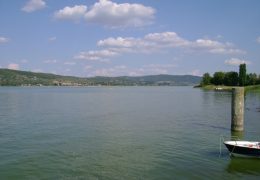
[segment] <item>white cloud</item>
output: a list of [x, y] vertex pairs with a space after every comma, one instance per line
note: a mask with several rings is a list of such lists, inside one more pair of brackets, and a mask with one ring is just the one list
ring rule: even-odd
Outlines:
[[97, 45], [103, 47], [110, 49], [112, 49], [117, 52], [134, 52], [151, 53], [161, 51], [162, 49], [180, 47], [186, 47], [191, 46], [191, 42], [182, 38], [179, 36], [174, 32], [165, 32], [161, 33], [151, 33], [146, 35], [142, 38], [138, 38], [128, 37], [125, 38], [121, 37], [114, 38], [112, 37], [102, 40], [98, 41]]
[[132, 27], [130, 26], [138, 27], [151, 24], [153, 22], [155, 11], [156, 10], [151, 7], [145, 6], [141, 4], [132, 4], [126, 3], [118, 4], [109, 0], [100, 0], [100, 1], [94, 4], [91, 8], [85, 15], [86, 20], [89, 22], [100, 24], [109, 27], [117, 28], [120, 27], [120, 28], [125, 27]]
[[181, 49], [190, 53], [196, 52], [200, 52], [214, 54], [218, 54], [222, 55], [231, 54], [235, 55], [238, 54], [245, 54], [246, 52], [242, 50], [235, 47], [232, 43], [216, 41], [208, 39], [198, 39], [194, 41], [188, 40], [179, 36], [176, 32], [163, 32], [161, 33], [151, 33], [146, 35], [142, 38], [126, 37], [119, 37], [115, 38], [111, 37], [98, 41], [97, 46], [102, 50], [93, 50], [80, 53], [74, 56], [74, 59], [81, 59], [106, 62], [109, 59], [113, 57], [128, 53], [149, 53], [149, 54], [161, 52], [169, 52], [174, 49]]
[[257, 43], [259, 43], [260, 45], [260, 36], [256, 39]]
[[246, 52], [242, 50], [234, 48], [234, 46], [233, 44], [228, 42], [224, 43], [221, 42], [208, 39], [199, 39], [194, 42], [193, 43], [194, 48], [204, 49], [204, 50], [214, 54], [245, 54]]
[[68, 7], [68, 6], [60, 10], [55, 12], [54, 14], [54, 18], [62, 20], [69, 20], [76, 21], [76, 22], [83, 18], [87, 10], [87, 6], [83, 5], [76, 5], [72, 7]]
[[15, 70], [19, 70], [20, 66], [19, 68], [19, 64], [14, 63], [10, 63], [7, 68], [10, 69]]
[[191, 43], [191, 42], [180, 37], [177, 33], [173, 32], [163, 32], [161, 33], [152, 33], [148, 34], [144, 37], [143, 41], [150, 42], [150, 44], [153, 44], [157, 46], [164, 47], [186, 47], [192, 44]]
[[249, 61], [236, 58], [232, 58], [230, 59], [225, 61], [225, 64], [235, 66], [237, 66], [241, 64], [251, 64], [251, 62]]
[[42, 9], [46, 7], [46, 5], [45, 1], [41, 0], [29, 0], [21, 10], [29, 13], [34, 11]]
[[199, 39], [192, 41], [180, 37], [177, 33], [173, 32], [164, 32], [160, 33], [151, 33], [146, 35], [142, 38], [125, 37], [127, 38], [119, 37], [115, 38], [111, 37], [97, 42], [97, 45], [104, 48], [112, 50], [119, 53], [132, 52], [154, 53], [159, 51], [164, 50], [176, 48], [180, 48], [188, 50], [196, 51], [200, 51], [215, 54], [245, 54], [245, 51], [235, 48], [233, 44], [227, 42], [225, 43], [208, 39]]
[[5, 37], [0, 36], [0, 45], [1, 43], [5, 43], [9, 42], [9, 39]]
[[224, 47], [225, 45], [217, 41], [215, 41], [207, 39], [197, 39], [194, 43], [195, 46], [198, 47], [213, 48], [215, 48]]
[[62, 20], [70, 20], [78, 22], [82, 19], [84, 19], [88, 22], [96, 24], [100, 24], [103, 26], [113, 28], [137, 27], [148, 25], [152, 23], [154, 19], [155, 10], [151, 7], [145, 6], [141, 4], [134, 4], [124, 3], [120, 4], [113, 2], [109, 0], [100, 0], [91, 6], [88, 11], [87, 6], [83, 5], [76, 5], [72, 7], [66, 7], [62, 9], [55, 12], [54, 14], [54, 18]]
[[117, 55], [117, 52], [116, 52], [109, 50], [106, 49], [104, 50], [89, 51], [85, 52], [80, 52], [78, 55], [74, 56], [74, 59], [81, 59], [85, 60], [96, 61], [107, 62], [107, 59], [111, 57], [113, 57]]
[[98, 46], [103, 46], [120, 47], [131, 48], [135, 45], [136, 45], [137, 40], [134, 38], [124, 38], [120, 37], [116, 38], [109, 37], [111, 38], [106, 38], [108, 39], [98, 41]]

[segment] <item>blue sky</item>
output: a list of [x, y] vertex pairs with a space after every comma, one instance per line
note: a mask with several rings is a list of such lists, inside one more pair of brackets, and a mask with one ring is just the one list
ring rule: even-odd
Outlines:
[[18, 0], [0, 0], [0, 68], [6, 68], [84, 77], [97, 76], [116, 76], [127, 75], [132, 76], [156, 74], [175, 74], [180, 75], [184, 74], [201, 75], [206, 72], [213, 73], [217, 71], [238, 71], [239, 63], [246, 63], [248, 72], [260, 73], [260, 0], [221, 0], [215, 1], [195, 0], [111, 0]]

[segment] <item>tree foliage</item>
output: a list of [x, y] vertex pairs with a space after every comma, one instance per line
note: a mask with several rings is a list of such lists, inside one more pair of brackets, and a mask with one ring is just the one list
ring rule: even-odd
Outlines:
[[258, 75], [255, 73], [246, 74], [246, 64], [241, 64], [239, 67], [239, 73], [233, 71], [227, 72], [221, 72], [223, 71], [216, 72], [213, 74], [213, 78], [209, 73], [205, 73], [202, 78], [201, 83], [202, 87], [203, 86], [211, 84], [216, 85], [236, 86], [255, 85], [260, 84], [260, 75], [256, 76]]
[[215, 72], [212, 79], [212, 83], [216, 85], [224, 85], [224, 83], [225, 73], [221, 71], [219, 72]]
[[239, 69], [239, 86], [245, 86], [247, 81], [246, 82], [247, 77], [246, 70], [246, 64], [240, 64]]
[[202, 86], [211, 84], [212, 77], [211, 77], [209, 73], [205, 73], [202, 78], [201, 84]]
[[250, 85], [256, 85], [258, 81], [257, 74], [253, 73], [249, 73], [251, 74], [248, 74], [246, 80], [247, 78], [247, 83], [245, 84]]
[[233, 71], [225, 73], [224, 84], [224, 85], [231, 86], [236, 86], [238, 85], [239, 77], [237, 72], [234, 72]]

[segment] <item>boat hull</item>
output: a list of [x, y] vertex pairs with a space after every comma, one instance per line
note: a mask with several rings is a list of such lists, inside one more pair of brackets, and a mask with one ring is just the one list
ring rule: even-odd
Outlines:
[[260, 158], [260, 149], [257, 148], [243, 147], [235, 145], [231, 145], [231, 144], [224, 143], [227, 148], [232, 155], [241, 156], [257, 157]]

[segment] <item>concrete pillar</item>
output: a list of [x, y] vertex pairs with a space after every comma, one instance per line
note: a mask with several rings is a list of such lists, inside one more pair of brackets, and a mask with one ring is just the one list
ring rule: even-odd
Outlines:
[[231, 131], [231, 140], [243, 140], [244, 138], [244, 131]]
[[232, 106], [231, 117], [232, 115], [231, 124], [231, 131], [243, 131], [244, 129], [244, 87], [237, 87], [232, 89]]

